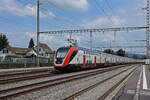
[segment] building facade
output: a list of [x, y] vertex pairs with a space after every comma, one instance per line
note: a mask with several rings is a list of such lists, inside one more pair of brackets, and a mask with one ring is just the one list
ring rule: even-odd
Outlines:
[[[52, 58], [53, 57], [53, 53], [51, 48], [46, 44], [42, 43], [40, 43], [39, 48], [39, 55], [42, 57], [48, 58]], [[37, 48], [36, 49], [37, 51]]]
[[24, 48], [14, 47], [8, 46], [6, 47], [0, 51], [0, 56], [3, 57], [10, 55], [12, 55], [20, 57], [28, 57], [37, 56], [37, 53], [32, 49], [28, 48]]

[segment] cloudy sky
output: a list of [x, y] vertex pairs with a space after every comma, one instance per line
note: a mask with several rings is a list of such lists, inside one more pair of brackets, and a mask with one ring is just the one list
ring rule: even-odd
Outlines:
[[[95, 28], [120, 27], [131, 26], [145, 26], [145, 14], [146, 12], [141, 9], [146, 5], [146, 0], [40, 0], [41, 5], [40, 6], [40, 31], [44, 31], [72, 29]], [[0, 32], [6, 34], [9, 40], [10, 45], [18, 47], [27, 47], [29, 41], [32, 36], [36, 44], [36, 0], [1, 0], [0, 5]], [[138, 43], [133, 43], [133, 40], [145, 40], [145, 30], [138, 30], [140, 31], [124, 32], [118, 32], [116, 40], [119, 42], [110, 43], [109, 41], [113, 41], [113, 33], [109, 32], [104, 33], [93, 33], [93, 46], [97, 46], [120, 45], [143, 45], [145, 44], [140, 42]], [[60, 34], [58, 35], [40, 35], [40, 42], [47, 43], [53, 50], [59, 47], [67, 44], [66, 39], [68, 38], [68, 34]], [[80, 46], [89, 47], [89, 33], [76, 33], [78, 34], [73, 34], [73, 38], [78, 40]], [[124, 41], [132, 41], [129, 43], [124, 43]]]

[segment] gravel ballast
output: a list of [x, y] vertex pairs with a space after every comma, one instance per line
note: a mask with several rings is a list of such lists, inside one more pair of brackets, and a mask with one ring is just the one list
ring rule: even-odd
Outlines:
[[[36, 100], [60, 100], [65, 98], [83, 89], [87, 88], [87, 87], [92, 85], [107, 78], [116, 74], [131, 67], [134, 67], [132, 66], [129, 67], [121, 68], [108, 72], [93, 76], [82, 79], [75, 81], [69, 82], [64, 84], [58, 85], [54, 87], [43, 89], [20, 96], [19, 96], [15, 98], [12, 99], [15, 100], [13, 99], [17, 100], [29, 100], [27, 99]], [[130, 71], [124, 72], [122, 76], [119, 76], [115, 79], [105, 84], [104, 85], [104, 86], [100, 86], [99, 88], [103, 89], [99, 91], [106, 90], [108, 89], [104, 89], [107, 87], [110, 87], [116, 83], [116, 82], [120, 80], [123, 75], [128, 75], [126, 74], [132, 70], [130, 68]], [[89, 99], [84, 99], [84, 95], [78, 98], [76, 99], [78, 99], [82, 98], [82, 100], [87, 100]], [[99, 92], [93, 92], [94, 93], [101, 93]], [[70, 74], [74, 74], [76, 73], [72, 73]], [[92, 92], [88, 91], [90, 92], [88, 93], [92, 93]], [[92, 100], [94, 100], [93, 97]], [[55, 76], [54, 78], [56, 78]], [[104, 87], [102, 88], [100, 87]], [[95, 89], [94, 91], [96, 91]], [[89, 95], [91, 94], [87, 94]], [[110, 86], [107, 86], [108, 85]], [[100, 97], [100, 94], [99, 95]]]

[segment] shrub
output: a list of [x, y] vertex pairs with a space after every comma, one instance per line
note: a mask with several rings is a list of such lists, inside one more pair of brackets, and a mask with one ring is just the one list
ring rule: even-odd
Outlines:
[[7, 55], [6, 58], [22, 58], [20, 56], [14, 55]]

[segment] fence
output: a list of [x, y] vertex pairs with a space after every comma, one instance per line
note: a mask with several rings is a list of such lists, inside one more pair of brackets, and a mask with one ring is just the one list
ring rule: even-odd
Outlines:
[[[1, 56], [0, 61], [0, 68], [13, 68], [28, 67], [35, 67], [36, 65], [36, 60], [38, 59], [34, 58], [2, 58]], [[54, 64], [52, 62], [54, 61], [52, 59], [44, 58], [40, 58], [39, 61], [40, 59], [40, 64], [41, 68], [43, 66], [51, 66]]]

